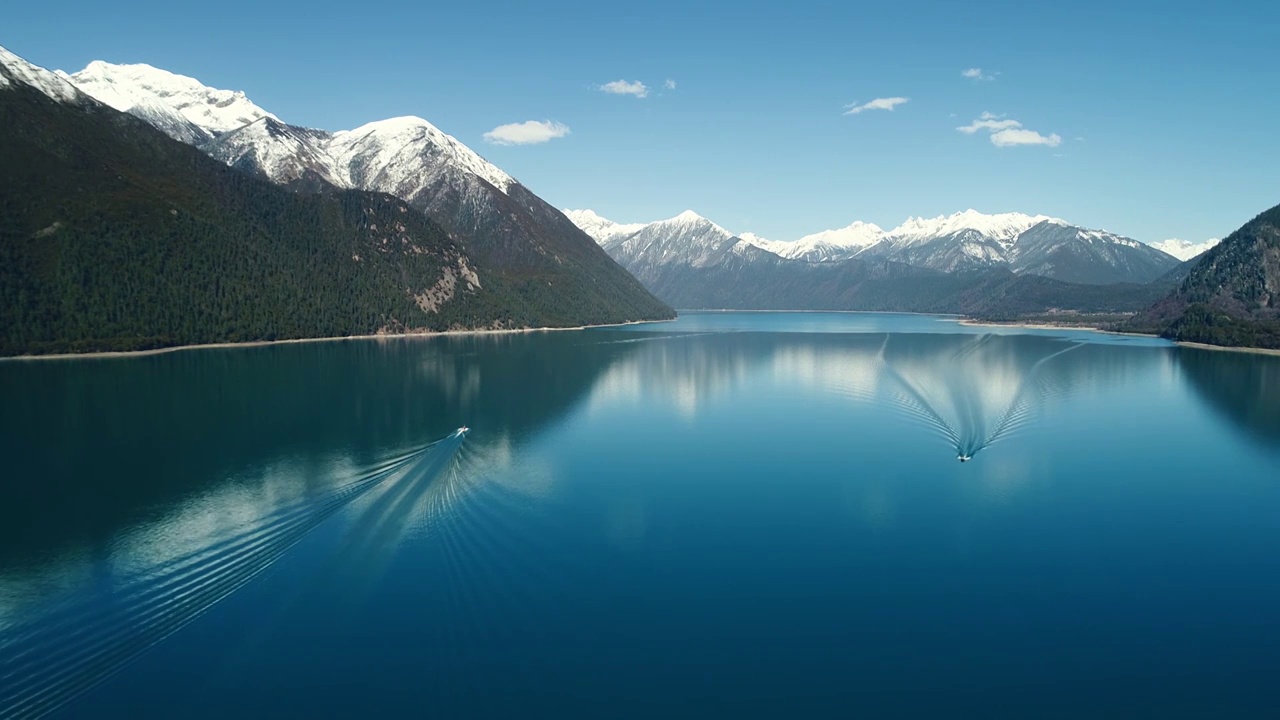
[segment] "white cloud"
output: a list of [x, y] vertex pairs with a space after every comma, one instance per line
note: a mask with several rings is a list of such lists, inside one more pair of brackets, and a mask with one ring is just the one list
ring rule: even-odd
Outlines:
[[970, 125], [955, 128], [962, 133], [973, 134], [980, 130], [987, 130], [993, 133], [1006, 129], [1022, 127], [1018, 121], [1008, 119], [1004, 119], [1004, 116], [998, 116], [988, 112], [983, 112], [978, 119], [974, 120]]
[[892, 111], [898, 106], [908, 102], [910, 98], [900, 97], [891, 97], [889, 98], [877, 98], [871, 101], [861, 104], [855, 103], [845, 106], [845, 115], [855, 115], [870, 110], [881, 110]]
[[544, 143], [556, 138], [564, 137], [570, 133], [569, 127], [561, 123], [553, 121], [535, 121], [531, 120], [521, 123], [512, 123], [499, 126], [484, 134], [484, 139], [488, 142], [500, 145], [523, 145]]
[[667, 79], [664, 84], [665, 89], [672, 90], [676, 89], [677, 85], [676, 81], [672, 79]]
[[963, 70], [961, 74], [964, 78], [977, 81], [993, 81], [998, 73], [990, 74], [986, 73], [980, 68], [973, 67]]
[[649, 89], [643, 82], [637, 81], [632, 82], [624, 80], [616, 80], [600, 86], [600, 90], [609, 94], [630, 95], [640, 98], [647, 97]]
[[1061, 145], [1062, 139], [1056, 132], [1046, 136], [1035, 131], [1024, 128], [1020, 122], [984, 111], [980, 116], [969, 125], [955, 128], [961, 132], [967, 134], [974, 134], [980, 130], [989, 131], [992, 144], [998, 147], [1010, 147], [1028, 145], [1040, 145], [1055, 147]]
[[1009, 147], [1027, 145], [1043, 145], [1051, 147], [1056, 147], [1060, 145], [1062, 140], [1058, 134], [1052, 133], [1046, 136], [1034, 131], [1023, 128], [1009, 128], [991, 134], [991, 142], [998, 147]]

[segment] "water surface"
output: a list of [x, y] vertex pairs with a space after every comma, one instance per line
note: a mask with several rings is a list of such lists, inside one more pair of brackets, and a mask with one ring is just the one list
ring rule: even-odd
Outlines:
[[1173, 347], [1159, 340], [1078, 332], [965, 327], [950, 319], [908, 315], [697, 313], [669, 323], [579, 332], [338, 342], [176, 352], [144, 357], [0, 363], [0, 716], [153, 717], [477, 716], [844, 715], [919, 717], [996, 714], [1045, 717], [1269, 715], [1280, 655], [1280, 358]]

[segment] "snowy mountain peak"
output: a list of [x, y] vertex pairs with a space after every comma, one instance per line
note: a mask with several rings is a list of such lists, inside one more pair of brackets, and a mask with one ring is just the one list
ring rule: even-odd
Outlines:
[[576, 210], [572, 209], [562, 209], [563, 214], [572, 222], [598, 243], [603, 244], [609, 240], [618, 236], [632, 234], [639, 231], [645, 227], [646, 223], [621, 224], [603, 217], [589, 209]]
[[875, 224], [856, 221], [846, 227], [818, 232], [803, 237], [795, 241], [775, 241], [766, 239], [752, 233], [743, 233], [740, 237], [745, 241], [757, 247], [788, 259], [801, 259], [811, 262], [847, 259], [882, 240], [884, 236], [883, 230]]
[[243, 92], [210, 88], [195, 79], [143, 64], [122, 65], [95, 60], [78, 73], [61, 75], [89, 95], [110, 106], [139, 117], [179, 141], [202, 147], [220, 160], [241, 168], [252, 167], [274, 181], [309, 186], [317, 183], [385, 192], [407, 199], [417, 197], [442, 178], [454, 177], [482, 196], [485, 182], [505, 195], [518, 182], [454, 138], [420, 117], [406, 116], [372, 122], [350, 131], [330, 132], [283, 124], [276, 116], [251, 102]]
[[71, 84], [55, 73], [33, 64], [0, 46], [0, 89], [21, 85], [31, 86], [53, 99], [61, 102], [76, 103], [83, 101], [83, 95]]
[[[72, 74], [57, 72], [88, 95], [115, 109], [137, 115], [149, 121], [166, 120], [169, 126], [157, 125], [163, 130], [181, 140], [191, 142], [191, 130], [177, 127], [187, 122], [211, 136], [226, 133], [265, 117], [278, 118], [248, 100], [243, 92], [207, 87], [195, 79], [143, 64], [114, 64], [96, 59], [80, 71]], [[169, 118], [157, 118], [161, 114], [168, 114]]]
[[691, 210], [686, 210], [671, 218], [654, 223], [652, 224], [669, 227], [696, 228], [703, 231], [712, 230], [717, 234], [722, 234], [727, 237], [733, 234], [706, 218]]
[[1159, 242], [1151, 243], [1151, 246], [1185, 262], [1202, 254], [1219, 243], [1220, 239], [1214, 238], [1200, 243], [1194, 243], [1179, 239], [1169, 239]]
[[879, 241], [885, 232], [877, 225], [860, 221], [856, 221], [843, 228], [823, 231], [802, 237], [797, 243], [825, 243], [833, 246], [848, 247], [865, 247]]
[[1064, 221], [1044, 215], [1033, 216], [1020, 213], [985, 214], [972, 209], [950, 215], [931, 218], [915, 217], [909, 218], [901, 225], [885, 234], [890, 238], [904, 242], [927, 240], [970, 230], [1003, 243], [1012, 242], [1019, 234], [1040, 223], [1046, 221], [1066, 225]]
[[[443, 132], [426, 120], [415, 116], [405, 116], [372, 122], [352, 130], [334, 133], [331, 151], [337, 159], [347, 156], [360, 155], [364, 164], [372, 157], [376, 158], [372, 165], [383, 172], [398, 164], [407, 167], [420, 163], [420, 157], [425, 156], [480, 177], [505, 194], [516, 183], [515, 179], [487, 161], [455, 138]], [[363, 188], [370, 184], [357, 177], [352, 177], [352, 185]]]

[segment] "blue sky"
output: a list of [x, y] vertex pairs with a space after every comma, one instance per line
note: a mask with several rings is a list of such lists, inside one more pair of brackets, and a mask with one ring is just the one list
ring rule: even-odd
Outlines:
[[[418, 114], [464, 141], [558, 207], [589, 207], [620, 222], [660, 219], [691, 208], [733, 230], [782, 240], [864, 219], [890, 228], [910, 215], [932, 216], [967, 209], [1044, 213], [1147, 240], [1220, 237], [1280, 200], [1280, 61], [1273, 28], [1280, 26], [1280, 2], [1080, 1], [1069, 3], [987, 2], [770, 3], [592, 2], [489, 3], [376, 0], [342, 4], [238, 2], [199, 6], [156, 1], [46, 2], [8, 7], [0, 43], [37, 64], [74, 71], [94, 59], [147, 63], [236, 90], [289, 122], [336, 130], [396, 115]], [[534, 120], [559, 122], [569, 133], [540, 144], [500, 145], [484, 140], [498, 126]], [[996, 146], [992, 126], [969, 134], [957, 131], [985, 114], [1059, 144]], [[617, 80], [644, 83], [647, 97], [603, 92], [600, 87]], [[845, 114], [850, 104], [907, 97], [893, 108]], [[981, 68], [988, 80], [962, 77], [969, 68]]]

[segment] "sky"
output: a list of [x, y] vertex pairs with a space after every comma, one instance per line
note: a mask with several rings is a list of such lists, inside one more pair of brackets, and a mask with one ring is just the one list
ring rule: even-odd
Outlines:
[[108, 3], [49, 0], [6, 8], [0, 44], [38, 65], [75, 72], [95, 58], [120, 63], [142, 62], [197, 78], [209, 86], [237, 90], [289, 123], [338, 130], [393, 116], [419, 115], [463, 141], [557, 207], [589, 208], [620, 222], [656, 221], [690, 208], [731, 230], [783, 241], [860, 220], [892, 228], [910, 216], [930, 217], [965, 210], [1046, 214], [1151, 242], [1175, 237], [1194, 241], [1223, 236], [1280, 200], [1280, 55], [1273, 29], [1280, 25], [1280, 3], [1081, 0], [1068, 3], [990, 2], [753, 2], [499, 2], [368, 0], [359, 3], [226, 1], [215, 5], [129, 0]]

